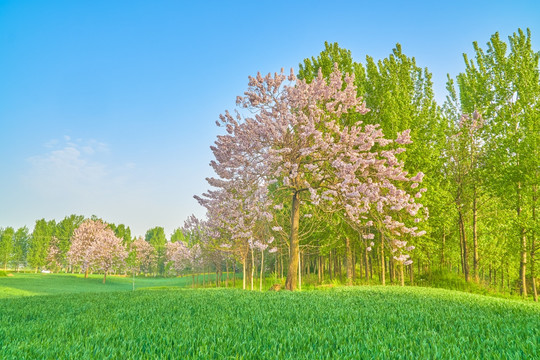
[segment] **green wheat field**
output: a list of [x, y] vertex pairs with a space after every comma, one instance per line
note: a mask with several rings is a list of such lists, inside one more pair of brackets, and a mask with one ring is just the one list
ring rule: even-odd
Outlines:
[[298, 292], [264, 292], [229, 289], [190, 289], [190, 278], [160, 279], [136, 279], [137, 291], [131, 291], [130, 278], [111, 278], [110, 284], [102, 285], [98, 277], [87, 279], [71, 275], [26, 275], [0, 278], [0, 359], [309, 359], [472, 359], [527, 359], [540, 358], [540, 306], [535, 303], [490, 297], [434, 288], [365, 286]]

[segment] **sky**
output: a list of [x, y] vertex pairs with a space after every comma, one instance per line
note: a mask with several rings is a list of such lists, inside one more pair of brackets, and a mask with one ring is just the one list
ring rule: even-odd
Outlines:
[[133, 235], [143, 235], [152, 227], [163, 226], [168, 237], [191, 214], [204, 218], [205, 211], [192, 196], [207, 191], [206, 177], [212, 176], [210, 147], [222, 130], [214, 125], [221, 112], [234, 109], [236, 96], [246, 91], [248, 76], [293, 68], [296, 72], [303, 59], [318, 55], [324, 48], [324, 41], [334, 42], [351, 51], [355, 61], [365, 63], [366, 54], [378, 60], [387, 57], [398, 42], [402, 45], [403, 52], [432, 73], [436, 99], [443, 104], [447, 74], [453, 77], [464, 70], [463, 53], [473, 54], [473, 40], [484, 46], [496, 31], [505, 39], [519, 28], [531, 28], [534, 49], [540, 50], [540, 2], [536, 1], [253, 1], [62, 1], [0, 0], [0, 227], [27, 227], [32, 230], [37, 219], [60, 220], [71, 214], [95, 215], [109, 222], [130, 226]]

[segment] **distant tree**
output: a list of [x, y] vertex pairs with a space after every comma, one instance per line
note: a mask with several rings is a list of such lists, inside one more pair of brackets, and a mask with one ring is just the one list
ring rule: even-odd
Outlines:
[[134, 254], [134, 265], [140, 271], [144, 271], [145, 275], [153, 269], [156, 264], [156, 252], [155, 248], [141, 237], [131, 243], [131, 250]]
[[12, 227], [8, 227], [5, 229], [0, 229], [0, 260], [3, 264], [5, 270], [7, 270], [7, 266], [10, 261], [12, 253], [13, 247], [14, 230]]
[[18, 271], [21, 265], [23, 266], [26, 265], [27, 259], [28, 250], [30, 242], [30, 237], [28, 228], [25, 226], [20, 228], [15, 232], [13, 240], [13, 244], [12, 261], [15, 269]]
[[170, 242], [172, 243], [180, 241], [185, 241], [185, 238], [183, 232], [181, 228], [178, 228], [174, 230], [174, 231], [171, 235]]
[[90, 269], [101, 270], [105, 273], [103, 281], [105, 283], [107, 274], [112, 267], [122, 265], [127, 257], [127, 253], [122, 244], [122, 242], [107, 225], [100, 220], [85, 220], [74, 232], [72, 239], [72, 245], [68, 252], [68, 259], [71, 265], [78, 265], [85, 274], [86, 278]]
[[116, 237], [112, 231], [103, 231], [97, 239], [91, 245], [89, 251], [89, 261], [93, 269], [103, 271], [104, 275], [103, 282], [105, 284], [107, 275], [111, 269], [118, 268], [124, 265], [128, 254], [124, 247], [120, 238]]
[[63, 257], [59, 247], [60, 240], [53, 236], [49, 244], [48, 254], [46, 260], [47, 264], [46, 264], [48, 268], [54, 272], [58, 271], [61, 267], [63, 262]]
[[69, 249], [71, 245], [71, 239], [74, 231], [84, 220], [84, 216], [80, 215], [71, 215], [66, 217], [56, 225], [55, 231], [55, 235], [58, 240], [57, 246], [59, 251], [58, 256], [59, 266], [67, 269], [68, 263], [66, 256]]
[[164, 274], [165, 266], [164, 268], [165, 260], [165, 246], [167, 241], [163, 227], [154, 227], [147, 231], [145, 236], [145, 240], [153, 246], [156, 251], [156, 258], [157, 272], [162, 275]]
[[44, 219], [37, 220], [32, 234], [28, 255], [28, 262], [31, 267], [35, 268], [36, 273], [39, 268], [45, 266], [49, 247], [49, 243], [55, 232], [56, 224], [54, 220], [48, 222]]
[[114, 232], [117, 237], [121, 239], [125, 248], [129, 248], [134, 239], [131, 236], [131, 231], [129, 226], [126, 227], [124, 224], [120, 224], [117, 226], [114, 224], [109, 224], [109, 226]]

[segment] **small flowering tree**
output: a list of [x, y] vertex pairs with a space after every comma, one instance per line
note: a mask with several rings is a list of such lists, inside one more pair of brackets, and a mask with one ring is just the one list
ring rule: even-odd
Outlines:
[[139, 271], [144, 271], [145, 275], [155, 266], [156, 262], [156, 252], [154, 247], [149, 243], [141, 237], [140, 237], [131, 244], [132, 251], [136, 252], [135, 253], [135, 265], [139, 267]]
[[89, 251], [89, 261], [93, 269], [103, 271], [104, 275], [103, 282], [105, 285], [107, 274], [111, 269], [123, 266], [128, 255], [126, 250], [123, 245], [122, 239], [115, 236], [113, 230], [104, 233], [91, 244]]
[[62, 261], [62, 254], [59, 248], [59, 240], [54, 236], [52, 236], [51, 240], [49, 243], [49, 247], [46, 260], [48, 268], [54, 270], [52, 271], [56, 271], [61, 267]]
[[116, 237], [113, 231], [106, 224], [99, 220], [85, 220], [74, 232], [72, 238], [72, 244], [67, 254], [68, 260], [70, 264], [80, 266], [81, 270], [85, 272], [85, 279], [90, 269], [102, 270], [104, 273], [103, 283], [105, 283], [107, 274], [112, 267], [123, 265], [127, 255], [127, 253], [122, 244], [122, 240]]

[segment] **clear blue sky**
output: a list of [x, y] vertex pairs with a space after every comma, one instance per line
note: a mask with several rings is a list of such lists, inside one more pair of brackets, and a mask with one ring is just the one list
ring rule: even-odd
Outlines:
[[432, 71], [437, 99], [444, 100], [446, 73], [454, 76], [463, 69], [462, 52], [472, 53], [472, 41], [478, 41], [483, 47], [496, 30], [505, 38], [520, 27], [532, 29], [534, 49], [540, 50], [540, 6], [538, 1], [263, 1], [49, 1], [0, 0], [0, 227], [27, 225], [32, 231], [36, 218], [60, 219], [69, 214], [96, 215], [110, 222], [127, 224], [136, 236], [155, 226], [164, 226], [168, 235], [191, 214], [203, 217], [204, 213], [192, 196], [208, 189], [204, 178], [213, 174], [208, 164], [212, 157], [209, 148], [219, 131], [214, 122], [225, 109], [233, 109], [235, 97], [245, 91], [248, 75], [294, 68], [306, 57], [316, 56], [323, 48], [324, 41], [335, 42], [351, 50], [355, 60], [364, 62], [366, 54], [379, 59], [387, 56], [398, 41], [406, 54], [416, 57], [418, 64]]

